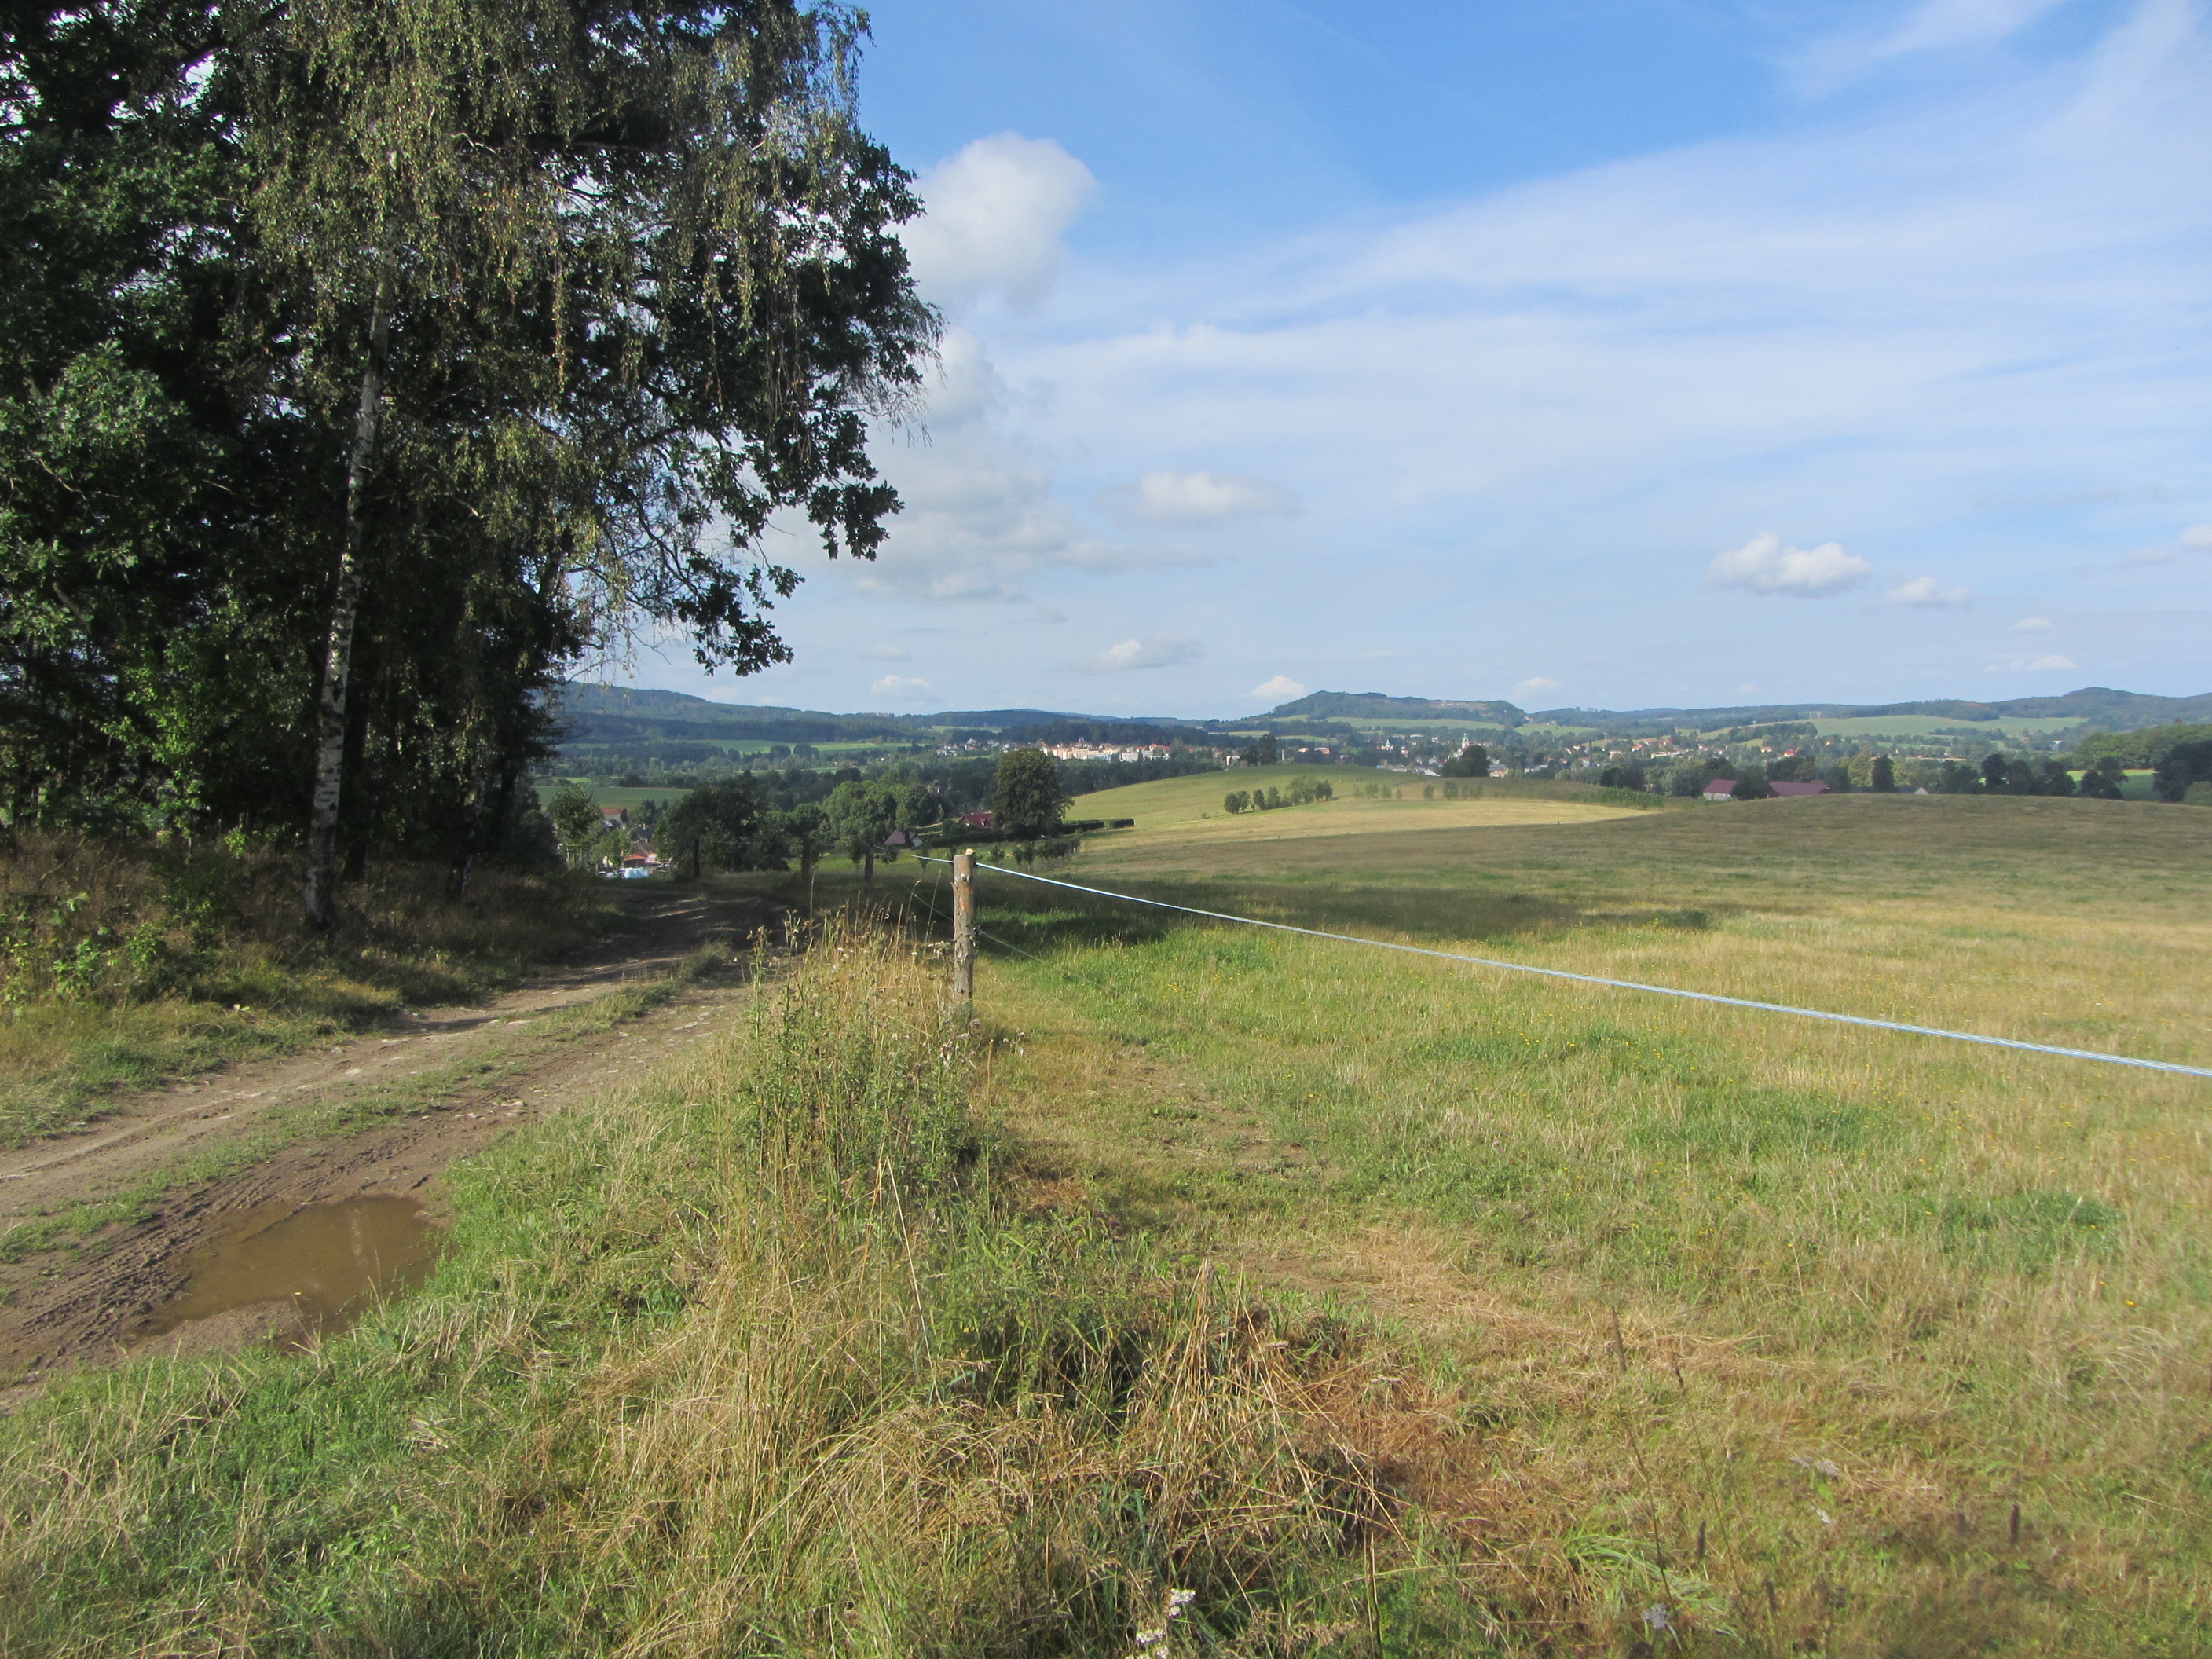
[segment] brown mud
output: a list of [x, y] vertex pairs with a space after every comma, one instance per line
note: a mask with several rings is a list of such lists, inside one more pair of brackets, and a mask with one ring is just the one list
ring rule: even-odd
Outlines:
[[[12, 1230], [114, 1206], [126, 1217], [0, 1264], [0, 1403], [56, 1369], [142, 1351], [199, 1352], [261, 1340], [299, 1341], [336, 1327], [375, 1294], [427, 1273], [436, 1243], [438, 1177], [448, 1164], [528, 1121], [590, 1096], [729, 1023], [747, 990], [737, 974], [690, 980], [660, 1005], [600, 1030], [544, 1018], [669, 975], [699, 950], [781, 933], [781, 915], [754, 899], [654, 885], [621, 892], [634, 925], [484, 1006], [412, 1012], [386, 1026], [287, 1057], [209, 1074], [184, 1085], [117, 1098], [94, 1126], [0, 1153], [0, 1240]], [[363, 1122], [352, 1129], [300, 1133], [297, 1121], [356, 1109]], [[293, 1255], [289, 1277], [270, 1255]]]

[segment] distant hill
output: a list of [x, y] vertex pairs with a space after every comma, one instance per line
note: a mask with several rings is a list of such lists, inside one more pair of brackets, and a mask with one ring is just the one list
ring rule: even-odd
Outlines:
[[2212, 694], [2185, 697], [2170, 697], [2086, 687], [2061, 696], [2018, 698], [1990, 702], [1955, 699], [1929, 700], [1880, 705], [1839, 702], [1780, 704], [1695, 708], [1659, 708], [1620, 711], [1568, 707], [1539, 711], [1527, 717], [1534, 722], [1589, 726], [1677, 726], [1705, 730], [1778, 721], [1917, 714], [1972, 722], [2029, 718], [2075, 720], [2098, 729], [2121, 731], [2179, 720], [2191, 721], [2212, 718]]
[[1395, 696], [1374, 692], [1359, 693], [1316, 692], [1273, 708], [1269, 718], [1341, 719], [1346, 718], [1413, 720], [1459, 720], [1510, 727], [1522, 725], [1529, 717], [1516, 706], [1501, 701], [1455, 701]]
[[837, 714], [770, 705], [726, 703], [675, 691], [580, 683], [563, 687], [554, 699], [564, 742], [614, 744], [659, 741], [809, 743], [882, 741], [908, 743], [954, 732], [1038, 732], [1040, 741], [1091, 740], [1111, 742], [1154, 741], [1170, 732], [1193, 740], [1200, 735], [1194, 723], [1165, 716], [1100, 715], [1025, 708], [951, 711], [927, 714]]
[[[564, 687], [556, 698], [566, 742], [593, 744], [685, 741], [804, 743], [921, 741], [951, 732], [1036, 733], [1036, 740], [1138, 741], [1146, 727], [1196, 742], [1205, 728], [1236, 727], [1239, 721], [1081, 714], [1024, 708], [961, 710], [925, 714], [837, 714], [769, 705], [725, 703], [674, 691], [580, 684]], [[2212, 721], [2212, 694], [2172, 698], [2093, 686], [2057, 696], [1986, 702], [1947, 698], [1870, 706], [1841, 702], [1620, 710], [1564, 707], [1528, 713], [1505, 701], [1403, 697], [1378, 693], [1316, 692], [1276, 707], [1263, 720], [1462, 721], [1513, 729], [1532, 724], [1584, 726], [1622, 732], [1680, 727], [1708, 732], [1765, 723], [1909, 714], [1970, 722], [2027, 718], [2074, 720], [2094, 730], [2125, 731], [2178, 721]]]

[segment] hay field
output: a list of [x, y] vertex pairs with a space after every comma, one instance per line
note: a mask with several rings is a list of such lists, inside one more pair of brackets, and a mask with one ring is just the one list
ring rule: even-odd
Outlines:
[[[2212, 1650], [2211, 1081], [1695, 1006], [1147, 913], [985, 874], [983, 1010], [1023, 1036], [1023, 1057], [993, 1077], [994, 1103], [1068, 1203], [1172, 1238], [1275, 1295], [1297, 1295], [1397, 1334], [1407, 1376], [1453, 1392], [1453, 1433], [1406, 1449], [1401, 1486], [1475, 1554], [1470, 1585], [1568, 1652], [1643, 1651], [1654, 1607], [1692, 1652], [2185, 1653]], [[1852, 797], [1699, 807], [1571, 824], [1448, 826], [1241, 844], [1194, 830], [1095, 842], [1068, 877], [1219, 909], [1624, 978], [2212, 1066], [2212, 812], [2075, 800]]]

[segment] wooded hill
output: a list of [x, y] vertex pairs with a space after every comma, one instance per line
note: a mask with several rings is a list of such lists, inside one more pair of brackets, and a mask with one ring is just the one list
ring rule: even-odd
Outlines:
[[1990, 702], [1959, 699], [1940, 699], [1875, 705], [1835, 702], [1616, 710], [1571, 707], [1526, 712], [1508, 702], [1412, 698], [1368, 693], [1317, 692], [1278, 706], [1261, 719], [1267, 722], [1342, 720], [1422, 722], [1461, 720], [1510, 730], [1531, 724], [1594, 728], [1599, 732], [1642, 734], [1674, 729], [1709, 732], [1778, 722], [1919, 715], [1977, 723], [2013, 719], [2062, 719], [2079, 721], [2088, 730], [2122, 731], [2173, 722], [2212, 720], [2212, 695], [2172, 697], [2087, 687], [2062, 696], [2018, 698]]

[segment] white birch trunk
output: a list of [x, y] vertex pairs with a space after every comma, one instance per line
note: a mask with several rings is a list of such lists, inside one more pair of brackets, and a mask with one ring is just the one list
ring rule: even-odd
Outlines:
[[311, 927], [327, 931], [334, 919], [336, 844], [343, 778], [347, 702], [356, 618], [361, 594], [366, 489], [374, 461], [388, 352], [389, 259], [380, 274], [370, 324], [368, 358], [363, 368], [356, 433], [348, 464], [345, 536], [339, 566], [319, 701], [317, 753], [303, 896], [307, 919]]

